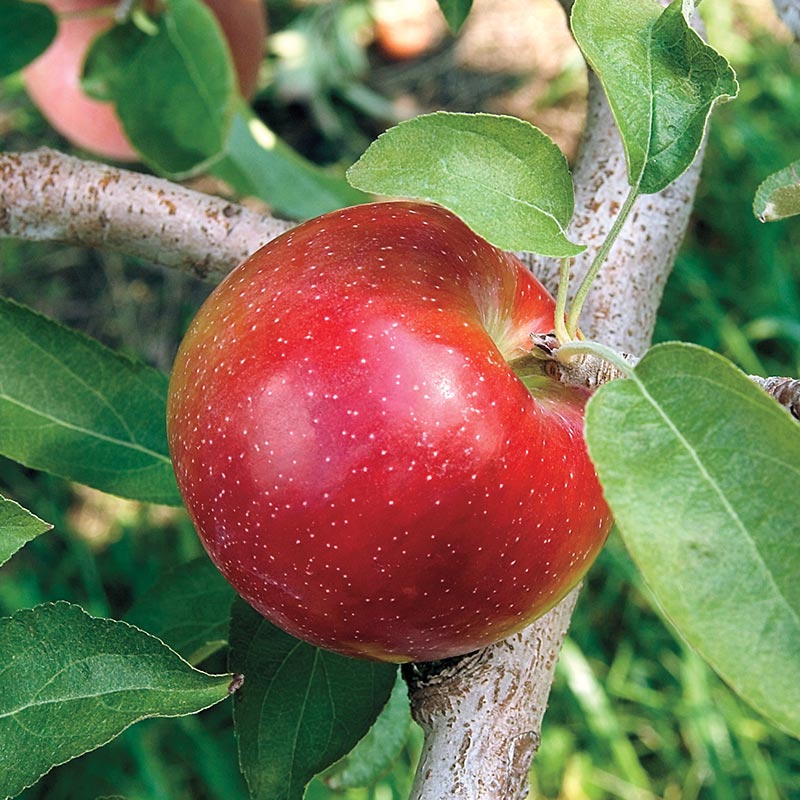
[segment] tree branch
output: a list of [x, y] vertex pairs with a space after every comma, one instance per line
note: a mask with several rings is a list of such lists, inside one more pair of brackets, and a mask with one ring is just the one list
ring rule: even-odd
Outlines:
[[216, 282], [259, 247], [291, 227], [290, 223], [251, 211], [231, 202], [194, 191], [162, 179], [68, 156], [43, 148], [25, 153], [0, 153], [0, 235], [33, 240], [63, 241], [80, 245], [121, 251]]
[[799, 0], [774, 0], [774, 4], [778, 15], [790, 31], [791, 31], [795, 38], [800, 39], [800, 4]]

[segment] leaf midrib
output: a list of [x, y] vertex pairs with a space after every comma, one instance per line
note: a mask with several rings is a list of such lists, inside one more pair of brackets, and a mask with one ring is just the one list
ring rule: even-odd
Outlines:
[[800, 614], [791, 605], [776, 582], [772, 573], [762, 555], [757, 543], [750, 534], [748, 528], [725, 495], [718, 483], [699, 456], [688, 440], [647, 389], [644, 383], [634, 370], [631, 379], [636, 383], [644, 398], [652, 407], [674, 435], [678, 443], [682, 445], [697, 467], [701, 475], [720, 500], [723, 507], [757, 556], [757, 560], [762, 572], [766, 574], [767, 580], [791, 617], [800, 629]]

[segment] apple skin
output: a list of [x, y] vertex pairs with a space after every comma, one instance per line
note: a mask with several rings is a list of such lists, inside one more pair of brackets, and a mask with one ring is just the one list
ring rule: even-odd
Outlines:
[[583, 415], [588, 393], [542, 377], [530, 392], [507, 363], [531, 348], [529, 334], [553, 330], [554, 300], [518, 259], [491, 246], [444, 208], [421, 203], [387, 202], [353, 207], [305, 222], [253, 254], [215, 289], [195, 318], [179, 350], [170, 382], [167, 421], [169, 445], [180, 491], [208, 554], [239, 594], [268, 619], [299, 638], [346, 655], [397, 662], [435, 660], [475, 650], [514, 633], [555, 605], [583, 576], [604, 542], [612, 521], [583, 440]]
[[[138, 156], [128, 141], [112, 104], [93, 100], [82, 91], [80, 80], [84, 58], [93, 40], [114, 23], [110, 17], [88, 17], [68, 19], [60, 18], [58, 32], [50, 47], [24, 71], [26, 87], [31, 99], [55, 129], [73, 144], [108, 159], [123, 162], [138, 161]], [[266, 14], [261, 0], [205, 0], [205, 4], [214, 12], [230, 45], [242, 95], [249, 98], [255, 90], [267, 32]], [[86, 12], [114, 5], [108, 0], [46, 0], [46, 4], [59, 15]]]

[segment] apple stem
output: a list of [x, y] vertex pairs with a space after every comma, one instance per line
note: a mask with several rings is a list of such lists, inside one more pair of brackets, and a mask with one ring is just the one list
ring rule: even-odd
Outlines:
[[[635, 185], [631, 186], [628, 194], [604, 241], [597, 252], [591, 265], [578, 288], [567, 316], [566, 329], [568, 336], [564, 344], [577, 338], [579, 316], [594, 281], [627, 219], [639, 194], [639, 181]], [[559, 294], [564, 281], [563, 273], [559, 286]]]
[[560, 344], [564, 344], [572, 338], [569, 333], [566, 321], [566, 310], [570, 270], [571, 259], [568, 257], [561, 259], [560, 274], [556, 298], [554, 325], [555, 334]]

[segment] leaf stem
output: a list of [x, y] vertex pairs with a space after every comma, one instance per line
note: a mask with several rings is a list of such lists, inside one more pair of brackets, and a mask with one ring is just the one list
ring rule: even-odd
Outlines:
[[584, 277], [576, 293], [569, 311], [566, 324], [569, 340], [577, 339], [578, 321], [581, 311], [595, 278], [606, 259], [624, 224], [628, 217], [639, 194], [639, 181], [635, 185], [631, 186], [628, 194], [608, 234], [597, 253], [588, 271]]
[[632, 377], [634, 373], [635, 361], [633, 362], [614, 349], [594, 341], [572, 340], [560, 346], [557, 352], [557, 360], [563, 363], [567, 363], [576, 356], [583, 355], [594, 355], [613, 365], [624, 377]]
[[566, 311], [569, 277], [569, 271], [571, 259], [568, 257], [561, 259], [559, 282], [557, 291], [554, 324], [554, 328], [559, 344], [565, 344], [572, 338], [569, 334], [566, 322]]

